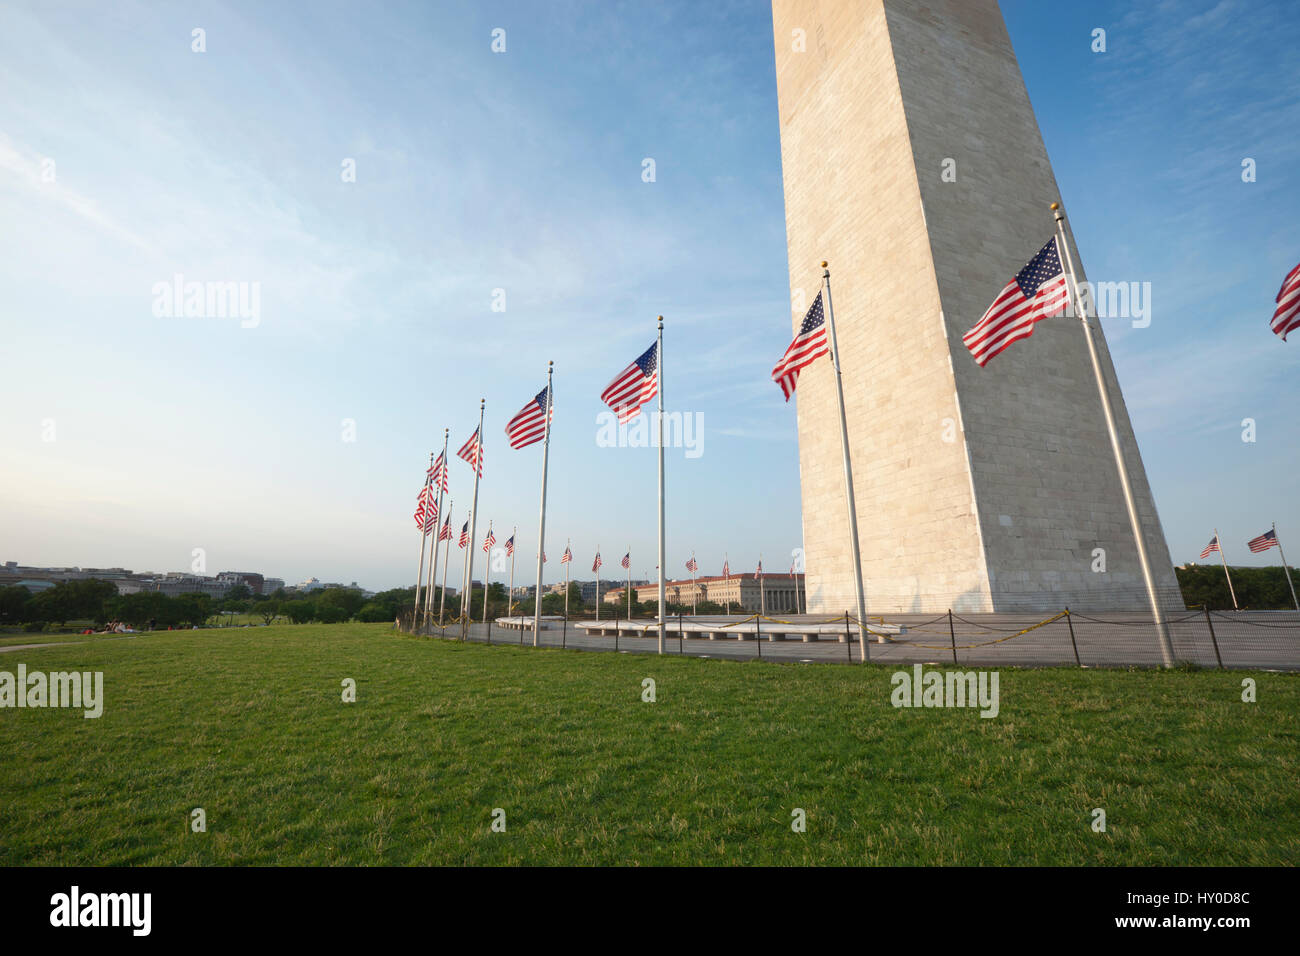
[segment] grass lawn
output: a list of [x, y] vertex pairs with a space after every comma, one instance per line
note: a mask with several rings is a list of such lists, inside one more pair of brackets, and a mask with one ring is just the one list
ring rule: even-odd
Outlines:
[[[0, 670], [103, 670], [105, 714], [95, 721], [74, 710], [0, 709], [0, 865], [33, 864], [1300, 864], [1300, 675], [1204, 671], [1001, 670], [999, 717], [983, 720], [975, 709], [894, 709], [889, 668], [684, 659], [462, 644], [398, 636], [389, 625], [342, 624], [156, 633], [141, 638], [0, 654]], [[1249, 675], [1258, 681], [1258, 703], [1241, 703], [1241, 681]], [[190, 811], [205, 809], [208, 832], [190, 832]], [[357, 703], [341, 703], [342, 679], [356, 679]], [[791, 832], [792, 809], [807, 811], [807, 833]], [[641, 702], [644, 677], [657, 681], [657, 703]], [[1107, 811], [1107, 833], [1092, 832], [1093, 808]], [[492, 809], [505, 809], [506, 832], [491, 832]]]

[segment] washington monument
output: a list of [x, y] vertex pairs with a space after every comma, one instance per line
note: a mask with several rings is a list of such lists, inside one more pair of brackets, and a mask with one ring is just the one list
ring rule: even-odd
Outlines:
[[[819, 289], [822, 259], [828, 260], [832, 279], [868, 609], [973, 611], [1143, 608], [1147, 603], [1132, 530], [1082, 329], [1076, 317], [1053, 318], [981, 369], [961, 342], [1003, 286], [1054, 234], [1051, 203], [1062, 200], [996, 0], [773, 0], [773, 20], [794, 330]], [[796, 395], [808, 610], [837, 613], [856, 607], [833, 370], [823, 361], [805, 371]], [[1100, 325], [1092, 324], [1157, 588], [1176, 603], [1177, 584], [1148, 482]]]

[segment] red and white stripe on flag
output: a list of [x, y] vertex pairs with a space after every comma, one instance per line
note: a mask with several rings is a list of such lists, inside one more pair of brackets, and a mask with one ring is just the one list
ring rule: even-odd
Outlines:
[[478, 476], [481, 478], [483, 474], [483, 462], [484, 452], [482, 442], [480, 438], [479, 429], [478, 428], [457, 453], [458, 457], [477, 467]]
[[615, 411], [619, 424], [625, 424], [637, 416], [643, 406], [658, 394], [658, 346], [656, 342], [613, 379], [601, 394], [601, 399]]
[[1271, 324], [1272, 331], [1285, 341], [1288, 333], [1300, 327], [1300, 265], [1297, 265], [1286, 277], [1276, 298], [1277, 306]]
[[548, 389], [544, 389], [508, 422], [505, 430], [511, 447], [517, 449], [522, 448], [542, 440], [545, 435], [547, 412], [550, 404], [549, 415], [553, 420], [553, 402], [548, 397]]
[[981, 367], [1014, 342], [1032, 336], [1036, 322], [1060, 314], [1069, 302], [1066, 280], [1055, 235], [1005, 286], [980, 320], [963, 337], [963, 341]]
[[828, 339], [820, 290], [804, 319], [798, 332], [781, 359], [772, 370], [771, 377], [780, 386], [787, 402], [794, 393], [801, 370], [823, 355], [829, 354]]
[[1216, 535], [1201, 553], [1199, 558], [1203, 559], [1207, 558], [1212, 553], [1220, 551], [1219, 541]]
[[428, 469], [427, 478], [430, 484], [435, 488], [440, 485], [443, 491], [448, 490], [448, 482], [447, 471], [445, 462], [444, 453], [440, 453], [434, 464]]
[[1267, 550], [1273, 547], [1279, 547], [1276, 535], [1274, 531], [1270, 529], [1269, 531], [1248, 541], [1248, 548], [1253, 553], [1259, 553]]
[[561, 563], [570, 563], [572, 560], [572, 554], [570, 548], [566, 547], [566, 549], [561, 558]]

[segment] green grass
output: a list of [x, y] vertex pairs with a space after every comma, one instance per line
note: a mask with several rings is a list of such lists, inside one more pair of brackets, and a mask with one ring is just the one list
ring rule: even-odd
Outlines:
[[[1257, 674], [1259, 703], [1240, 702], [1242, 672], [1001, 670], [1001, 715], [982, 720], [975, 710], [895, 709], [890, 704], [890, 667], [787, 665], [490, 647], [399, 636], [387, 625], [342, 624], [173, 633], [0, 655], [0, 670], [103, 670], [105, 715], [92, 721], [71, 710], [0, 709], [0, 864], [1234, 864], [1300, 864], [1300, 675]], [[188, 817], [195, 806], [207, 811], [208, 833], [191, 833]], [[358, 702], [341, 703], [341, 680], [356, 679]], [[658, 702], [641, 702], [642, 678], [657, 680]], [[791, 832], [791, 810], [807, 811], [808, 832]], [[1107, 810], [1107, 833], [1090, 829], [1094, 807]], [[506, 810], [506, 833], [490, 831], [491, 812]]]

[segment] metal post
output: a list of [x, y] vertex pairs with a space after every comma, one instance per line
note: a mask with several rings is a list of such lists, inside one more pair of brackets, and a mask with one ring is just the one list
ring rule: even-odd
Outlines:
[[1075, 634], [1072, 623], [1072, 619], [1069, 608], [1065, 607], [1065, 613], [1074, 655], [1076, 660], [1076, 665], [1081, 667], [1081, 663], [1078, 650]]
[[1280, 541], [1280, 537], [1276, 534], [1276, 525], [1274, 521], [1272, 527], [1274, 537], [1278, 544], [1279, 552], [1283, 567], [1285, 577], [1290, 589], [1296, 610], [1300, 612], [1300, 603], [1297, 599], [1293, 581], [1285, 557]]
[[1079, 298], [1077, 277], [1064, 226], [1064, 217], [1057, 202], [1050, 205], [1054, 213], [1061, 245], [1070, 274], [1074, 303], [1078, 312], [1097, 383], [1100, 398], [1141, 567], [1152, 610], [1164, 666], [1168, 668], [1174, 667], [1175, 659], [1167, 625], [1157, 592], [1153, 573], [1147, 552], [1144, 534], [1132, 490], [1127, 466], [1114, 415], [1106, 380], [1103, 374], [1086, 309]]
[[425, 601], [424, 622], [427, 627], [431, 622], [431, 607], [433, 591], [436, 581], [438, 562], [437, 547], [441, 527], [440, 520], [442, 512], [444, 487], [446, 480], [448, 463], [446, 457], [449, 445], [449, 428], [444, 428], [444, 448], [441, 458], [441, 474], [438, 481], [438, 501], [436, 510], [432, 541], [433, 553], [425, 595]]
[[756, 641], [758, 657], [761, 661], [761, 644], [762, 640], [761, 635], [761, 619], [762, 615], [761, 614], [755, 617], [756, 632]]
[[478, 514], [477, 502], [480, 480], [479, 476], [484, 452], [484, 439], [482, 428], [485, 405], [485, 399], [481, 399], [480, 408], [480, 421], [476, 434], [478, 446], [473, 464], [475, 479], [470, 519], [471, 523], [469, 539], [467, 545], [465, 596], [462, 602], [463, 634], [467, 636], [472, 617], [472, 571], [476, 541], [476, 526]]
[[681, 611], [679, 609], [679, 655], [683, 653], [683, 642], [682, 619]]
[[1221, 558], [1234, 607], [1234, 610], [1239, 610], [1238, 602], [1235, 596], [1235, 591], [1233, 587], [1228, 567], [1226, 563], [1226, 556], [1224, 553], [1223, 544], [1216, 527], [1214, 530], [1215, 534], [1215, 542]]
[[848, 655], [848, 661], [852, 664], [852, 639], [849, 624], [849, 613], [847, 609], [844, 615], [846, 651]]
[[861, 644], [861, 659], [864, 664], [869, 658], [866, 624], [865, 594], [863, 581], [855, 499], [841, 371], [831, 298], [830, 275], [826, 261], [822, 261], [823, 277], [826, 296], [826, 316], [835, 376], [837, 400], [840, 419], [840, 427], [851, 549], [856, 592], [858, 620]]
[[658, 406], [658, 551], [659, 579], [658, 596], [659, 600], [658, 619], [658, 652], [661, 656], [664, 652], [666, 599], [665, 582], [665, 520], [664, 516], [665, 482], [663, 430], [664, 402], [663, 317], [661, 314], [658, 318], [658, 333], [656, 359]]
[[1208, 605], [1203, 605], [1206, 620], [1219, 669], [1224, 669], [1223, 661], [1221, 657], [1216, 635], [1214, 630], [1210, 613], [1208, 609]]
[[955, 634], [953, 624], [953, 617], [951, 609], [948, 609], [948, 621], [950, 629], [950, 635], [952, 647], [953, 664], [958, 664], [957, 651], [955, 643]]
[[[439, 627], [441, 629], [443, 625], [445, 607], [446, 587], [447, 569], [449, 565], [449, 552], [451, 535], [449, 534], [444, 551], [443, 562], [443, 576], [442, 587], [440, 596]], [[455, 502], [449, 499], [447, 519], [448, 526], [450, 526], [451, 514]]]
[[[548, 378], [544, 430], [543, 468], [537, 551], [537, 573], [533, 637], [533, 647], [539, 646], [540, 636], [540, 611], [542, 596], [545, 537], [545, 519], [548, 469], [549, 465], [549, 436], [553, 405], [553, 361], [548, 361]], [[567, 586], [566, 588], [566, 606], [567, 604]]]

